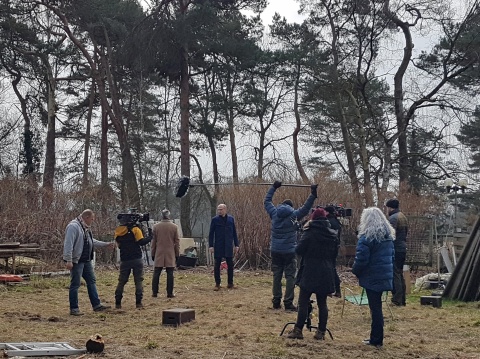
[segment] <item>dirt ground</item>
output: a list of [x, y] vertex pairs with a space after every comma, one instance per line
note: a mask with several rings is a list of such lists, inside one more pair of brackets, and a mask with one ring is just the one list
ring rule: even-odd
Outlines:
[[[151, 297], [151, 284], [152, 272], [145, 272], [144, 310], [135, 309], [133, 279], [127, 284], [122, 309], [98, 313], [91, 311], [85, 285], [80, 288], [80, 309], [86, 314], [77, 318], [68, 314], [68, 277], [44, 278], [33, 278], [24, 285], [0, 286], [0, 342], [67, 342], [77, 348], [84, 348], [86, 340], [96, 333], [102, 334], [106, 342], [104, 354], [98, 355], [87, 354], [81, 358], [169, 358], [173, 359], [192, 358], [224, 359], [243, 358], [433, 358], [437, 359], [458, 358], [480, 358], [479, 328], [480, 324], [479, 303], [444, 302], [441, 308], [420, 305], [420, 295], [430, 295], [430, 291], [409, 294], [406, 307], [393, 307], [393, 320], [384, 305], [385, 327], [384, 348], [378, 349], [363, 345], [361, 341], [369, 336], [370, 322], [368, 306], [357, 306], [345, 303], [345, 314], [341, 316], [343, 299], [328, 299], [329, 313], [328, 327], [334, 338], [319, 342], [313, 339], [313, 332], [304, 329], [304, 340], [291, 340], [279, 335], [286, 323], [295, 321], [296, 313], [271, 309], [271, 274], [267, 272], [243, 271], [234, 274], [238, 289], [223, 289], [217, 293], [213, 291], [214, 283], [211, 269], [198, 267], [193, 270], [179, 270], [175, 272], [175, 298], [167, 298], [163, 290], [157, 299]], [[117, 270], [110, 268], [96, 271], [98, 289], [103, 302], [114, 306], [113, 296], [117, 280]], [[162, 325], [162, 310], [175, 308], [195, 309], [195, 320], [176, 327]], [[352, 273], [342, 272], [343, 285], [360, 292]], [[160, 286], [164, 291], [166, 278], [162, 274]], [[317, 325], [316, 304], [312, 324]], [[221, 275], [226, 281], [226, 272]]]

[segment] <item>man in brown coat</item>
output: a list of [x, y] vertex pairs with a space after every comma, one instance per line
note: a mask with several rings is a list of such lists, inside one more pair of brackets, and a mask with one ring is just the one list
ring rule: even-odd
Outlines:
[[178, 227], [170, 219], [170, 212], [167, 208], [162, 211], [162, 220], [153, 226], [153, 238], [151, 244], [151, 249], [152, 259], [154, 262], [154, 272], [152, 282], [152, 296], [157, 298], [159, 287], [159, 281], [162, 270], [165, 266], [167, 275], [167, 282], [166, 286], [168, 298], [173, 298], [174, 276], [174, 269], [176, 265], [176, 261], [179, 255], [179, 242]]

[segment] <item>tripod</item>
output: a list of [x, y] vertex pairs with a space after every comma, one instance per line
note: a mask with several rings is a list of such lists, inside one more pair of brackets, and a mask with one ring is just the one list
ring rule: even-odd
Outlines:
[[[310, 331], [312, 331], [312, 329], [318, 329], [318, 327], [312, 325], [312, 317], [313, 305], [312, 305], [314, 301], [310, 299], [310, 302], [308, 306], [308, 311], [306, 320], [305, 324], [306, 328]], [[289, 322], [284, 325], [284, 326], [280, 334], [281, 337], [284, 333], [288, 325], [294, 325], [297, 323], [295, 322]], [[332, 340], [333, 340], [333, 336], [328, 328], [326, 328], [326, 333], [327, 331], [329, 335]]]

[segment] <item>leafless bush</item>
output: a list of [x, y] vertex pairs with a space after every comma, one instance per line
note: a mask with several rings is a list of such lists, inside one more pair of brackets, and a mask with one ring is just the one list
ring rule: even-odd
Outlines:
[[19, 242], [23, 244], [35, 243], [40, 245], [39, 255], [44, 260], [51, 262], [59, 261], [62, 254], [64, 235], [64, 230], [69, 221], [75, 218], [86, 208], [90, 208], [96, 212], [96, 221], [93, 229], [95, 238], [112, 238], [111, 234], [115, 225], [115, 218], [111, 208], [106, 208], [103, 203], [115, 203], [111, 198], [107, 200], [100, 195], [95, 188], [85, 192], [69, 193], [57, 192], [52, 196], [44, 192], [33, 182], [26, 180], [7, 179], [0, 180], [0, 242]]

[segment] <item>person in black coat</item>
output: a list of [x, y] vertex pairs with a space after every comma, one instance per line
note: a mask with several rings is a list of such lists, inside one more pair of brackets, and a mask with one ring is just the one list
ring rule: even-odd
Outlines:
[[225, 258], [227, 265], [227, 275], [228, 283], [227, 288], [232, 289], [236, 288], [233, 282], [234, 268], [233, 258], [239, 248], [239, 242], [235, 225], [234, 217], [227, 214], [227, 207], [224, 203], [217, 206], [217, 216], [212, 217], [209, 234], [209, 251], [214, 257], [214, 270], [215, 286], [214, 290], [217, 291], [221, 289], [221, 281], [220, 270], [222, 258]]
[[341, 290], [340, 285], [341, 281], [336, 268], [336, 259], [338, 256], [338, 251], [340, 247], [341, 243], [341, 235], [342, 225], [337, 216], [336, 212], [335, 207], [331, 206], [327, 206], [325, 209], [327, 213], [327, 218], [331, 224], [331, 228], [337, 231], [337, 253], [335, 257], [335, 263], [334, 261], [335, 271], [335, 292], [334, 296], [341, 299]]
[[296, 248], [296, 253], [302, 257], [302, 264], [297, 281], [300, 288], [298, 304], [298, 312], [296, 324], [292, 331], [288, 334], [288, 338], [295, 339], [303, 339], [302, 331], [308, 315], [308, 310], [311, 295], [315, 292], [319, 313], [319, 323], [314, 338], [318, 340], [323, 340], [325, 335], [328, 317], [327, 297], [332, 295], [335, 291], [335, 270], [334, 263], [337, 251], [337, 232], [331, 228], [330, 223], [326, 217], [327, 213], [323, 208], [318, 208], [311, 214], [311, 220], [306, 224], [301, 240]]

